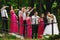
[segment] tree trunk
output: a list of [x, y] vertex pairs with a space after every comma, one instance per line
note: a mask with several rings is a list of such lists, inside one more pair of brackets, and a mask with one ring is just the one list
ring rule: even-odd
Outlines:
[[39, 16], [41, 12], [42, 13], [44, 9], [43, 10], [43, 5], [41, 1], [42, 0], [37, 0], [36, 10], [37, 12], [38, 10]]
[[44, 0], [44, 1], [46, 4], [46, 11], [47, 11], [51, 12], [52, 2], [53, 4], [54, 0]]
[[34, 6], [34, 0], [29, 0], [29, 6], [33, 8]]

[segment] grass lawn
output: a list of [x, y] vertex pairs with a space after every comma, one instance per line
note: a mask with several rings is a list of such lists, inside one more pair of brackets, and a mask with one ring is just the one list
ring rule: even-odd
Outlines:
[[[16, 36], [7, 35], [3, 37], [0, 37], [0, 40], [30, 40], [28, 39], [21, 39], [14, 37]], [[45, 37], [47, 36], [45, 36], [41, 39], [30, 39], [33, 40], [56, 40], [54, 39], [56, 37], [53, 36]], [[57, 39], [59, 37], [57, 36], [56, 36]]]
[[42, 39], [27, 39], [29, 38], [24, 39], [20, 39], [15, 37], [16, 36], [7, 35], [3, 37], [0, 37], [0, 40], [44, 40]]

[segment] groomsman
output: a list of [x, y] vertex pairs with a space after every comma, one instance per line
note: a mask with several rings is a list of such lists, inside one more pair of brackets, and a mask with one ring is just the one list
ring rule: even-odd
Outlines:
[[35, 12], [33, 16], [32, 17], [32, 39], [33, 37], [37, 38], [37, 34], [38, 26], [39, 23], [38, 22], [39, 19], [38, 12]]
[[33, 7], [30, 11], [30, 8], [28, 9], [27, 10], [25, 6], [23, 9], [23, 18], [24, 30], [23, 34], [26, 38], [27, 34], [27, 29], [26, 25], [27, 27], [26, 23], [27, 25], [26, 20], [26, 15], [28, 12], [29, 16], [34, 9]]
[[27, 30], [26, 27], [27, 29], [26, 24], [27, 24], [26, 21], [26, 11], [27, 13], [26, 8], [27, 7], [23, 7], [23, 26], [24, 24], [23, 36], [26, 37], [27, 36], [26, 32], [27, 34]]
[[1, 8], [1, 12], [2, 22], [2, 31], [3, 35], [6, 31], [7, 34], [8, 30], [7, 31], [8, 28], [8, 17], [7, 10], [5, 8], [9, 6], [4, 6]]

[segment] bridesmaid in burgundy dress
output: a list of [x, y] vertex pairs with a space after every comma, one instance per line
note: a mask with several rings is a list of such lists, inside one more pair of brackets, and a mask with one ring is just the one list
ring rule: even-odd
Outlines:
[[20, 26], [19, 33], [22, 37], [23, 35], [23, 28], [24, 30], [23, 21], [23, 7], [22, 10], [19, 11], [19, 18]]
[[26, 17], [27, 27], [27, 36], [30, 40], [32, 37], [32, 30], [31, 19], [29, 16], [28, 12], [27, 15], [27, 19]]
[[12, 6], [11, 5], [10, 16], [10, 34], [14, 35], [14, 34], [18, 32], [18, 26], [17, 17], [14, 11]]
[[39, 24], [38, 31], [38, 38], [42, 38], [44, 30], [44, 22], [43, 17], [44, 19], [44, 14], [41, 14], [41, 16], [39, 20]]

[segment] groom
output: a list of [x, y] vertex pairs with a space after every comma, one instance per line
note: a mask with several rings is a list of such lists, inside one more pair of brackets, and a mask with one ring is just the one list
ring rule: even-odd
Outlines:
[[44, 18], [44, 30], [48, 24], [49, 26], [47, 16], [50, 15], [50, 11], [49, 13], [48, 11]]

